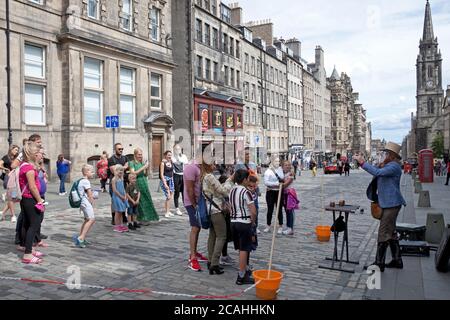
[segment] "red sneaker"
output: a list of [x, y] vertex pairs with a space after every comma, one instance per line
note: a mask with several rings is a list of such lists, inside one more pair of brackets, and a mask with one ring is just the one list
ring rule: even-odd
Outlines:
[[197, 259], [189, 259], [189, 268], [195, 271], [201, 271], [201, 268]]
[[208, 259], [204, 256], [201, 254], [197, 252], [196, 254], [196, 258], [201, 262], [208, 262]]

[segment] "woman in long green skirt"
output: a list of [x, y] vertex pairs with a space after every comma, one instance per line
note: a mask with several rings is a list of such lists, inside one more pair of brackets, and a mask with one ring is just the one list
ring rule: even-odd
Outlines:
[[138, 210], [138, 220], [142, 222], [157, 221], [160, 219], [155, 209], [150, 193], [148, 186], [148, 179], [147, 179], [149, 163], [143, 163], [143, 150], [137, 147], [134, 151], [134, 160], [129, 162], [130, 172], [137, 174], [137, 185], [141, 194]]

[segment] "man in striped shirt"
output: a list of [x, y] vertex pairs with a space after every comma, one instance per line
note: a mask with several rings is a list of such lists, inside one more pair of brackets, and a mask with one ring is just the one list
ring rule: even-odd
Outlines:
[[247, 284], [254, 284], [254, 280], [251, 276], [251, 271], [248, 267], [248, 259], [250, 252], [252, 249], [252, 240], [253, 234], [252, 229], [255, 225], [256, 217], [256, 208], [250, 191], [245, 187], [248, 182], [249, 172], [246, 170], [237, 170], [234, 175], [234, 181], [237, 185], [231, 190], [229, 196], [231, 207], [231, 228], [233, 236], [234, 248], [239, 251], [239, 270], [236, 284], [240, 285]]

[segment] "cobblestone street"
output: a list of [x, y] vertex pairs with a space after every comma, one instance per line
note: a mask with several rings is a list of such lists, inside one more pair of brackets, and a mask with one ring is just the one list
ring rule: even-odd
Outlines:
[[[85, 249], [75, 247], [70, 238], [77, 232], [82, 220], [76, 209], [68, 208], [67, 198], [56, 196], [55, 188], [52, 184], [48, 197], [49, 205], [43, 225], [43, 233], [47, 234], [50, 247], [41, 249], [47, 254], [42, 265], [26, 266], [21, 263], [12, 241], [14, 237], [14, 225], [8, 221], [1, 222], [0, 275], [4, 277], [42, 279], [65, 282], [68, 277], [67, 268], [73, 264], [81, 268], [81, 283], [111, 288], [150, 289], [153, 293], [123, 292], [83, 287], [79, 290], [70, 290], [64, 285], [34, 283], [4, 279], [0, 281], [0, 298], [5, 299], [169, 299], [186, 298], [186, 296], [169, 294], [207, 295], [220, 296], [239, 293], [243, 288], [234, 284], [238, 265], [225, 267], [225, 274], [212, 276], [206, 271], [196, 273], [187, 268], [189, 223], [187, 215], [165, 218], [160, 215], [161, 221], [125, 234], [113, 233], [110, 221], [108, 194], [101, 194], [96, 206], [97, 222], [90, 235], [91, 246]], [[296, 212], [294, 236], [276, 236], [273, 268], [284, 273], [278, 299], [363, 299], [365, 294], [367, 276], [362, 268], [375, 244], [374, 233], [378, 224], [368, 213], [368, 202], [365, 198], [365, 189], [371, 177], [361, 171], [353, 171], [350, 177], [331, 175], [312, 177], [310, 172], [304, 172], [295, 182], [301, 201], [301, 210]], [[332, 241], [323, 243], [316, 240], [315, 225], [331, 225], [333, 214], [323, 212], [321, 204], [345, 199], [346, 203], [360, 205], [366, 214], [357, 213], [350, 216], [349, 239], [351, 258], [361, 260], [353, 274], [317, 268], [326, 256], [331, 256], [333, 246]], [[265, 269], [268, 263], [272, 234], [261, 233], [259, 237], [259, 248], [250, 257], [254, 269]], [[156, 180], [150, 183], [154, 200], [160, 214], [162, 213], [162, 193], [157, 192]], [[208, 231], [202, 230], [199, 241], [199, 251], [206, 254], [206, 246]], [[261, 230], [265, 221], [265, 202], [263, 191], [259, 221]], [[255, 299], [255, 289], [252, 289], [235, 299]], [[237, 254], [229, 243], [230, 255], [237, 261]]]

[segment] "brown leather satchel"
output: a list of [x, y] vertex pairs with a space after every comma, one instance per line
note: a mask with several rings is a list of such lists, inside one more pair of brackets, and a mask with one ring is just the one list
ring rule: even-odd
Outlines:
[[380, 220], [382, 216], [382, 209], [377, 202], [372, 202], [371, 205], [371, 213], [374, 219]]

